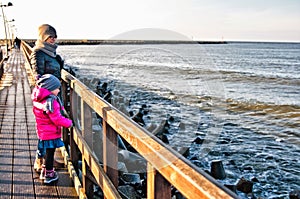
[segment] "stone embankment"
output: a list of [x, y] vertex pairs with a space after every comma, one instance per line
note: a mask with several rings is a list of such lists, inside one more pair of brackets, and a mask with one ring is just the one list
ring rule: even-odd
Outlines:
[[[146, 197], [146, 161], [129, 145], [119, 137], [119, 160], [118, 169], [120, 173], [119, 183], [119, 191], [123, 193], [126, 197], [133, 198], [142, 198]], [[128, 116], [138, 124], [161, 139], [164, 143], [169, 144], [169, 141], [167, 136], [174, 119], [171, 115], [168, 119], [161, 121], [157, 126], [150, 126], [146, 124], [148, 122], [143, 118], [146, 118], [150, 108], [145, 103], [138, 108], [132, 109], [120, 100], [118, 109]], [[114, 98], [116, 91], [112, 91], [110, 86], [111, 82], [94, 78], [89, 79], [85, 77], [81, 77], [73, 68], [70, 72], [91, 89], [108, 102], [111, 103]], [[229, 189], [239, 195], [244, 197], [257, 198], [253, 192], [253, 186], [258, 183], [259, 185], [259, 180], [255, 177], [248, 179], [242, 176], [235, 183], [223, 184]], [[204, 170], [211, 176], [218, 180], [225, 180], [228, 176], [221, 160], [215, 160], [210, 163], [210, 170]], [[185, 157], [190, 159], [191, 162], [201, 161], [195, 157], [190, 157], [189, 154], [190, 149], [186, 147], [181, 149], [180, 153]], [[176, 189], [172, 190], [173, 198], [184, 198]], [[196, 137], [194, 141], [195, 144], [202, 144], [204, 140], [200, 137]], [[298, 194], [297, 190], [290, 193], [290, 198], [297, 198]], [[100, 189], [96, 189], [95, 195], [101, 196], [101, 192]], [[101, 127], [101, 118], [97, 118], [100, 119], [98, 123]], [[134, 170], [139, 167], [138, 171]]]

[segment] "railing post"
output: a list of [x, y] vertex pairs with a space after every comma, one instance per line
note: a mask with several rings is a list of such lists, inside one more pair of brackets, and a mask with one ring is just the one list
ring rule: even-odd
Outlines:
[[147, 166], [147, 199], [170, 199], [171, 197], [171, 184], [154, 168], [148, 161]]
[[[70, 139], [69, 137], [70, 143], [70, 158], [73, 165], [76, 171], [78, 171], [78, 162], [80, 157], [79, 156], [79, 150], [77, 145], [75, 141], [74, 140], [74, 135], [73, 135], [75, 130], [73, 129], [70, 133]], [[77, 115], [77, 108], [76, 110], [73, 106], [77, 104], [78, 97], [76, 93], [73, 89], [70, 90], [70, 94], [71, 112], [71, 118], [73, 118], [73, 122], [75, 122], [74, 119], [77, 120], [73, 117], [76, 115]], [[74, 128], [76, 128], [74, 123]]]
[[90, 169], [87, 164], [84, 158], [83, 157], [82, 164], [82, 184], [85, 191], [85, 195], [86, 194], [88, 198], [93, 198], [94, 196], [93, 182], [92, 182], [88, 176], [93, 176], [91, 171], [90, 170]]
[[118, 185], [118, 171], [117, 167], [118, 161], [118, 156], [117, 137], [117, 133], [107, 124], [106, 119], [106, 111], [103, 118], [103, 162], [104, 170], [107, 174], [113, 184], [117, 189]]
[[82, 135], [84, 138], [86, 142], [90, 147], [92, 150], [93, 146], [93, 141], [92, 124], [92, 111], [88, 104], [83, 101], [83, 99], [81, 99], [81, 111], [82, 131]]
[[[81, 96], [81, 107], [82, 135], [85, 141], [91, 149], [92, 147], [93, 149], [93, 142], [92, 123], [92, 111], [88, 104], [84, 102], [83, 98]], [[94, 192], [93, 187], [93, 183], [88, 176], [92, 176], [91, 173], [90, 169], [86, 161], [90, 161], [89, 156], [86, 157], [84, 156], [89, 154], [82, 154], [82, 179], [83, 187], [88, 198], [93, 198]]]
[[[62, 88], [61, 93], [64, 106], [64, 107], [66, 111], [69, 111], [69, 107], [68, 107], [70, 104], [70, 98], [66, 97], [68, 96], [68, 87], [66, 82], [62, 81]], [[65, 144], [65, 148], [68, 150], [67, 144], [68, 146], [70, 143], [69, 131], [67, 129], [63, 128], [63, 132], [62, 137], [63, 141]]]

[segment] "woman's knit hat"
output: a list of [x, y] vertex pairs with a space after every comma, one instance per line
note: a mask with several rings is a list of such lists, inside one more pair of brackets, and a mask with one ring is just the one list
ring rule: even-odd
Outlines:
[[46, 41], [50, 36], [56, 38], [57, 38], [57, 34], [55, 28], [48, 24], [42, 24], [42, 25], [38, 27], [38, 35], [40, 40], [42, 41]]
[[61, 84], [59, 79], [53, 75], [49, 74], [46, 74], [42, 76], [37, 80], [37, 85], [42, 88], [44, 88], [50, 91], [52, 91], [56, 89], [61, 87]]

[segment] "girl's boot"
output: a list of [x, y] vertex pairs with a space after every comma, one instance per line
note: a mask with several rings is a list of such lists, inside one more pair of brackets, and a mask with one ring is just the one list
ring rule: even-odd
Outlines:
[[38, 177], [42, 180], [46, 179], [45, 178], [46, 170], [44, 163], [42, 166], [42, 168], [40, 173], [40, 177]]
[[40, 158], [36, 157], [34, 164], [34, 170], [38, 173], [40, 173], [42, 169], [43, 162], [43, 158]]
[[50, 183], [58, 180], [58, 175], [56, 171], [55, 172], [53, 168], [52, 170], [45, 170], [45, 177], [44, 182], [45, 184], [49, 184]]

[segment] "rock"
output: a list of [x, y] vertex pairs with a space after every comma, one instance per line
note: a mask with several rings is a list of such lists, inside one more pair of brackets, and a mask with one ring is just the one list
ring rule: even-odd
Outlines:
[[246, 166], [242, 169], [245, 171], [252, 171], [254, 169], [250, 166]]
[[211, 176], [212, 176], [216, 179], [224, 179], [226, 178], [226, 174], [221, 160], [215, 160], [211, 162]]
[[295, 191], [291, 191], [289, 194], [289, 198], [292, 199], [300, 199], [300, 190], [293, 190]]
[[208, 174], [211, 175], [210, 171], [206, 169], [204, 170], [205, 172], [206, 173]]
[[258, 184], [259, 180], [255, 177], [254, 177], [250, 180], [255, 183], [257, 182]]
[[237, 194], [237, 189], [236, 185], [228, 184], [224, 184], [225, 188], [226, 187], [230, 190], [236, 194]]
[[194, 156], [189, 159], [192, 161], [197, 161], [198, 160], [197, 156]]
[[141, 182], [140, 175], [135, 173], [123, 173], [123, 176], [122, 174], [121, 178], [125, 184], [135, 186], [140, 186], [141, 184]]
[[237, 190], [238, 190], [244, 193], [252, 193], [253, 183], [252, 181], [246, 180], [243, 176], [239, 181], [236, 186], [237, 186]]
[[164, 142], [164, 143], [169, 144], [169, 141], [167, 136], [163, 134], [164, 135], [159, 135], [155, 136], [157, 137]]
[[120, 150], [118, 153], [118, 159], [120, 162], [124, 162], [128, 171], [131, 172], [138, 173], [142, 173], [146, 172], [147, 163], [145, 159], [139, 155], [140, 154], [135, 153], [125, 150]]
[[154, 129], [152, 131], [153, 134], [156, 135], [163, 134], [164, 132], [163, 131], [165, 130], [165, 126], [167, 122], [166, 120], [162, 120], [160, 124]]
[[107, 92], [103, 97], [103, 99], [110, 103], [111, 103], [111, 100], [112, 96], [111, 92]]
[[95, 185], [94, 190], [94, 197], [93, 198], [95, 199], [100, 198], [104, 198], [104, 194], [100, 187], [97, 185]]
[[134, 114], [131, 118], [131, 119], [137, 123], [142, 126], [145, 126], [145, 121], [144, 123], [143, 116], [144, 116], [143, 114], [143, 110], [144, 109], [140, 108], [137, 113]]
[[145, 127], [146, 130], [150, 132], [153, 132], [155, 128], [156, 130], [157, 126], [157, 125], [153, 123], [152, 122], [149, 126]]
[[198, 137], [192, 142], [198, 144], [202, 144], [204, 140], [205, 139], [203, 139], [199, 137]]
[[120, 176], [124, 175], [123, 174], [128, 172], [127, 168], [124, 162], [118, 162], [117, 167], [118, 165], [118, 171]]
[[188, 157], [190, 154], [190, 148], [188, 147], [173, 147], [173, 149], [183, 156], [186, 157]]
[[232, 165], [236, 166], [235, 160], [229, 160], [228, 162]]
[[170, 116], [168, 120], [171, 122], [174, 122], [175, 120], [176, 119], [172, 116]]
[[138, 198], [135, 196], [137, 195], [134, 188], [132, 186], [128, 185], [123, 185], [125, 186], [120, 186], [119, 185], [118, 190], [122, 198], [134, 199]]
[[197, 160], [193, 159], [191, 159], [191, 162], [195, 165], [200, 168], [204, 168], [205, 164], [204, 166], [204, 163], [199, 160], [195, 159]]

